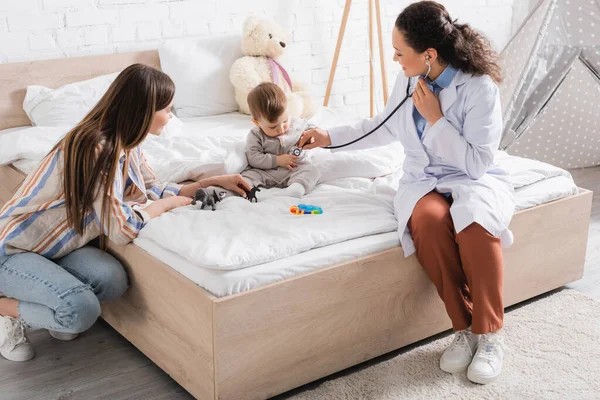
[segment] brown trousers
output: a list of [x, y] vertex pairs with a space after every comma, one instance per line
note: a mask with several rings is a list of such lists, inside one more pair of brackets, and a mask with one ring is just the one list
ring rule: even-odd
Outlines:
[[451, 200], [437, 192], [430, 192], [417, 203], [408, 224], [416, 247], [417, 258], [436, 287], [439, 295], [443, 301], [455, 331], [462, 330], [472, 326], [472, 333], [483, 334], [496, 331], [502, 327], [504, 313], [502, 296], [503, 276], [503, 262], [501, 240], [493, 236], [477, 223], [473, 223], [457, 234], [450, 214]]

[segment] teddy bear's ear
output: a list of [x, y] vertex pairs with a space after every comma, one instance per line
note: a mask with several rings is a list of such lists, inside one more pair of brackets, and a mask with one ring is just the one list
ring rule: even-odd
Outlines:
[[260, 21], [259, 19], [253, 16], [249, 16], [245, 21], [243, 27], [243, 35], [245, 36], [249, 36], [256, 28], [259, 25]]

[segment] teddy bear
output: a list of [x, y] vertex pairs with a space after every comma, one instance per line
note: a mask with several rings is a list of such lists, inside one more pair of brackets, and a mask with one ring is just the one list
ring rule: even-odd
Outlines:
[[266, 81], [276, 83], [286, 94], [288, 105], [288, 115], [303, 118], [310, 118], [315, 112], [315, 103], [309, 91], [299, 82], [291, 79], [288, 73], [278, 60], [284, 53], [288, 42], [286, 33], [283, 28], [271, 20], [250, 16], [244, 21], [242, 37], [242, 51], [244, 57], [237, 59], [233, 64], [230, 71], [230, 80], [234, 87], [236, 100], [242, 113], [250, 114], [247, 100], [247, 96], [250, 91], [261, 83]]

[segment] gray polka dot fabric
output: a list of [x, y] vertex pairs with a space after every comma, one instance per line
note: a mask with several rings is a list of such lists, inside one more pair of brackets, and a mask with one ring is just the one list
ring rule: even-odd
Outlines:
[[543, 22], [547, 15], [550, 7], [554, 1], [546, 1], [537, 8], [521, 27], [518, 32], [512, 39], [501, 54], [500, 59], [504, 79], [500, 85], [500, 93], [502, 109], [504, 114], [504, 120], [506, 121], [515, 105], [520, 91], [524, 83], [524, 72], [529, 69], [530, 61], [536, 45], [538, 46], [541, 39], [540, 34]]
[[598, 102], [600, 98], [600, 85], [598, 80], [582, 62], [577, 60], [563, 82], [537, 116], [533, 120], [528, 130], [510, 147], [509, 152], [514, 155], [535, 159], [564, 168], [573, 168], [591, 166], [600, 164], [600, 130]]
[[600, 100], [600, 0], [544, 0], [538, 6], [502, 53], [501, 58], [505, 80], [500, 86], [502, 106], [505, 126], [500, 147], [511, 154], [539, 160], [564, 168], [594, 166], [600, 164], [600, 109], [597, 104]]

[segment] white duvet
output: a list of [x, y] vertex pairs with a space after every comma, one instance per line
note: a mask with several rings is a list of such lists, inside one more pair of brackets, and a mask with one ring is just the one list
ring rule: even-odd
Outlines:
[[[396, 227], [392, 203], [403, 160], [403, 150], [398, 142], [385, 147], [363, 151], [333, 153], [320, 149], [311, 151], [311, 161], [322, 172], [322, 183], [312, 192], [301, 199], [301, 203], [319, 205], [325, 210], [323, 215], [292, 215], [288, 208], [299, 203], [298, 199], [286, 197], [271, 197], [253, 204], [241, 198], [228, 198], [218, 204], [218, 211], [202, 210], [192, 206], [174, 210], [150, 221], [139, 234], [139, 241], [159, 246], [184, 258], [195, 266], [219, 270], [234, 270], [283, 259], [309, 250], [361, 237], [394, 231]], [[165, 136], [158, 138], [151, 137], [142, 144], [149, 163], [162, 180], [175, 182], [222, 173], [239, 173], [246, 165], [244, 150], [246, 136], [251, 126], [247, 116], [234, 113], [185, 121], [174, 120]], [[0, 135], [0, 164], [13, 163], [26, 172], [30, 171], [35, 165], [66, 132], [68, 127], [43, 128], [35, 127]], [[513, 183], [522, 193], [527, 186], [547, 180], [550, 194], [543, 200], [548, 201], [577, 191], [573, 183], [566, 194], [564, 188], [552, 194], [552, 178], [573, 182], [567, 171], [539, 162], [498, 153], [498, 162], [510, 172]], [[355, 122], [350, 118], [323, 109], [314, 120], [316, 124], [325, 127]], [[518, 203], [518, 209], [537, 205], [541, 201], [538, 194]]]
[[[228, 270], [243, 268], [284, 258], [312, 249], [360, 237], [393, 231], [396, 227], [392, 203], [395, 192], [393, 174], [400, 171], [403, 158], [402, 146], [398, 143], [378, 149], [360, 152], [333, 153], [321, 149], [310, 151], [310, 162], [320, 170], [322, 184], [300, 200], [287, 197], [271, 197], [253, 204], [242, 198], [228, 198], [219, 203], [217, 212], [199, 210], [196, 205], [175, 210], [151, 221], [140, 233], [139, 239], [148, 239], [180, 255], [190, 262], [205, 268]], [[195, 127], [194, 122], [187, 123], [179, 134], [171, 137], [147, 141], [144, 146], [150, 164], [155, 168], [158, 175], [176, 181], [203, 173], [239, 173], [246, 167], [245, 140], [251, 126], [246, 116], [233, 114], [223, 122], [223, 117], [202, 118], [201, 127]], [[318, 205], [324, 209], [324, 215], [292, 215], [288, 208], [299, 203]], [[210, 163], [198, 163], [194, 158], [194, 154], [212, 154], [212, 170], [199, 171]], [[317, 116], [315, 123], [326, 126], [335, 121], [335, 115], [324, 112]]]
[[[284, 259], [306, 251], [357, 238], [395, 231], [397, 226], [393, 210], [393, 199], [401, 171], [400, 165], [394, 172], [389, 170], [395, 159], [400, 158], [393, 147], [379, 148], [376, 156], [373, 152], [336, 153], [316, 163], [328, 178], [313, 191], [301, 199], [302, 203], [321, 206], [325, 212], [321, 215], [294, 215], [289, 212], [289, 207], [298, 203], [298, 199], [271, 197], [254, 204], [240, 198], [229, 198], [220, 203], [217, 211], [201, 211], [192, 206], [175, 210], [151, 221], [141, 232], [135, 242], [144, 247], [161, 246], [179, 255], [198, 267], [220, 270], [234, 270]], [[517, 210], [531, 207], [578, 192], [568, 172], [536, 161], [509, 156], [504, 153], [498, 153], [498, 163], [511, 172], [511, 179], [517, 191]], [[534, 184], [547, 186], [541, 192], [539, 186], [533, 191]]]
[[140, 233], [139, 238], [148, 239], [180, 255], [192, 263], [207, 268], [226, 270], [242, 268], [277, 260], [316, 248], [360, 237], [393, 231], [396, 227], [392, 203], [394, 190], [384, 184], [372, 186], [371, 191], [351, 190], [324, 184], [304, 198], [302, 202], [321, 206], [325, 210], [323, 215], [294, 215], [289, 212], [289, 207], [299, 202], [291, 198], [272, 198], [253, 204], [242, 198], [228, 198], [220, 204], [217, 211], [200, 211], [193, 206], [181, 208], [150, 221]]

